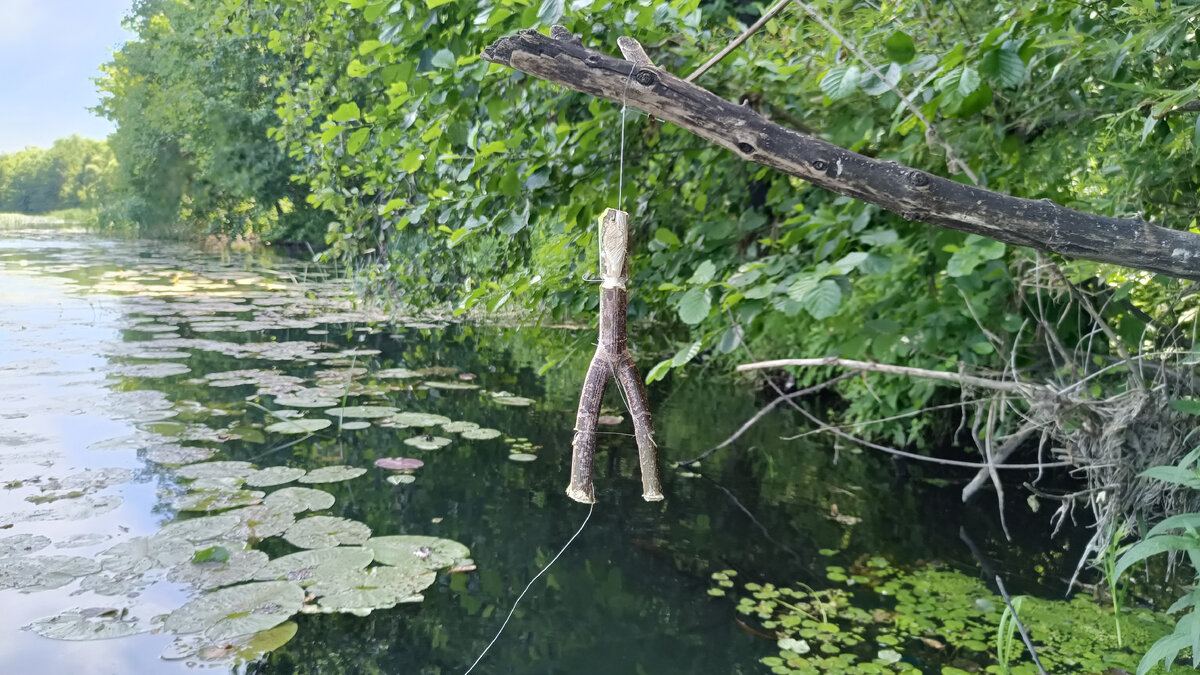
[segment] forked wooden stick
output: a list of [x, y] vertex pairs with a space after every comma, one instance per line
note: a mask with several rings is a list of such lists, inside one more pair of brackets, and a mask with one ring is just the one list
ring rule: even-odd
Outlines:
[[571, 476], [566, 492], [569, 497], [581, 503], [596, 503], [592, 478], [598, 421], [603, 397], [609, 378], [614, 378], [632, 417], [642, 473], [643, 498], [648, 501], [663, 500], [658, 468], [657, 447], [653, 439], [652, 420], [643, 383], [628, 347], [626, 328], [628, 297], [626, 285], [629, 275], [629, 246], [627, 212], [609, 208], [599, 220], [599, 265], [601, 284], [599, 340], [582, 387], [574, 434]]

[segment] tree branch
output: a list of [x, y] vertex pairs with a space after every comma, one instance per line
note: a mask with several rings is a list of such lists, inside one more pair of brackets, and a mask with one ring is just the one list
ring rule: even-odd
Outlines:
[[1046, 200], [1023, 199], [951, 181], [898, 163], [876, 160], [771, 123], [752, 110], [729, 101], [652, 65], [639, 65], [597, 52], [562, 34], [558, 40], [529, 29], [501, 39], [483, 52], [484, 59], [581, 92], [632, 106], [734, 152], [744, 160], [760, 163], [843, 195], [877, 205], [910, 220], [977, 234], [1004, 242], [1101, 262], [1113, 263], [1181, 278], [1200, 280], [1200, 235], [1156, 226], [1139, 218], [1121, 219], [1075, 211]]

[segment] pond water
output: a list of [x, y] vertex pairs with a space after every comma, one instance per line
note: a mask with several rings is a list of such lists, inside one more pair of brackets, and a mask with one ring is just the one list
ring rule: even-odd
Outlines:
[[[573, 414], [586, 352], [539, 373], [548, 356], [579, 340], [569, 329], [476, 325], [374, 315], [347, 302], [347, 286], [327, 269], [265, 253], [207, 254], [183, 246], [117, 241], [53, 230], [0, 231], [0, 596], [0, 668], [5, 672], [137, 673], [186, 671], [198, 666], [258, 673], [461, 673], [487, 645], [522, 588], [579, 527], [589, 509], [565, 498]], [[958, 535], [964, 527], [993, 559], [1013, 592], [1059, 596], [1078, 553], [1076, 532], [1050, 538], [1045, 515], [1012, 506], [1007, 519], [1017, 541], [1004, 541], [990, 499], [966, 508], [958, 500], [965, 474], [929, 475], [912, 466], [902, 480], [890, 459], [819, 440], [785, 441], [797, 421], [778, 412], [691, 474], [669, 467], [722, 441], [763, 403], [742, 386], [701, 367], [649, 388], [664, 465], [664, 503], [643, 502], [629, 421], [605, 427], [596, 469], [598, 503], [580, 537], [532, 589], [476, 673], [767, 673], [760, 660], [780, 652], [774, 638], [740, 617], [729, 598], [709, 595], [714, 571], [737, 569], [740, 579], [827, 585], [827, 568], [878, 555], [899, 566], [936, 561], [974, 577], [980, 568]], [[272, 569], [266, 559], [334, 547], [344, 558], [291, 558]], [[419, 459], [424, 466], [405, 473], [374, 466], [389, 456]]]

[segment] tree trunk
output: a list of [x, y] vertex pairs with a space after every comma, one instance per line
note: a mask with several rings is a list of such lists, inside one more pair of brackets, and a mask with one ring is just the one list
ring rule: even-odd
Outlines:
[[483, 58], [593, 96], [626, 103], [737, 153], [740, 157], [806, 180], [821, 187], [880, 206], [907, 219], [981, 235], [996, 240], [1090, 260], [1116, 264], [1185, 279], [1200, 280], [1200, 235], [1156, 226], [1138, 218], [1120, 219], [1076, 211], [1045, 200], [1022, 199], [951, 181], [911, 167], [870, 158], [767, 121], [751, 109], [726, 100], [705, 89], [685, 81], [642, 59], [622, 60], [588, 49], [564, 28], [555, 25], [552, 38], [530, 29], [502, 38], [483, 52]]

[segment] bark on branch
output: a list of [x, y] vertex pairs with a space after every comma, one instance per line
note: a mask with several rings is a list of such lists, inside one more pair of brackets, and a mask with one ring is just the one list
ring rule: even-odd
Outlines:
[[550, 37], [530, 29], [502, 38], [484, 51], [483, 58], [590, 95], [628, 104], [732, 151], [745, 160], [768, 166], [833, 191], [877, 205], [911, 220], [982, 235], [1003, 242], [1101, 262], [1113, 263], [1181, 278], [1200, 280], [1200, 235], [1156, 226], [1138, 218], [1119, 219], [1076, 211], [1045, 200], [1024, 199], [954, 182], [899, 163], [876, 160], [772, 123], [749, 108], [732, 103], [703, 88], [683, 80], [654, 65], [623, 60], [587, 48], [564, 28], [555, 26]]

